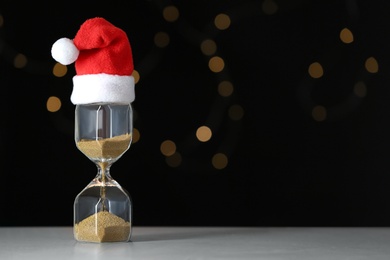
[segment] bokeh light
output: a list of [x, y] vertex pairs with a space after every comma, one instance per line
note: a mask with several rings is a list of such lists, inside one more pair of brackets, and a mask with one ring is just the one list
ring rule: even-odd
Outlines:
[[179, 11], [176, 6], [170, 5], [172, 6], [168, 6], [163, 9], [163, 16], [166, 21], [171, 22], [175, 22], [179, 17]]
[[49, 112], [57, 112], [61, 107], [61, 101], [58, 97], [54, 96], [52, 96], [48, 98], [46, 103], [46, 107]]
[[212, 164], [214, 168], [220, 170], [226, 168], [228, 164], [228, 159], [226, 155], [222, 153], [216, 153], [212, 158]]
[[166, 140], [161, 143], [160, 148], [161, 153], [165, 156], [172, 156], [176, 151], [176, 144], [171, 140]]
[[311, 64], [310, 65], [308, 71], [309, 75], [313, 78], [318, 78], [322, 77], [324, 72], [322, 66], [319, 62], [315, 62]]
[[138, 83], [140, 79], [140, 75], [138, 71], [135, 69], [134, 68], [132, 75], [134, 78], [135, 84], [137, 84]]
[[170, 40], [169, 35], [165, 32], [164, 32], [161, 31], [156, 33], [154, 38], [154, 42], [157, 47], [163, 48], [167, 46], [169, 44]]
[[222, 58], [218, 56], [213, 56], [209, 61], [209, 66], [210, 70], [216, 73], [221, 72], [224, 68], [225, 64], [223, 59]]
[[141, 136], [139, 130], [137, 128], [133, 128], [132, 141], [132, 143], [136, 143], [140, 140]]
[[68, 67], [59, 63], [56, 63], [53, 68], [53, 71], [52, 72], [54, 76], [58, 77], [62, 77], [66, 75], [68, 70], [67, 68]]
[[216, 45], [215, 41], [214, 41], [210, 39], [205, 39], [207, 40], [202, 41], [201, 46], [201, 50], [204, 55], [210, 56], [215, 54], [217, 49], [217, 45]]
[[201, 142], [206, 142], [210, 140], [212, 136], [212, 132], [210, 128], [206, 126], [202, 126], [197, 129], [196, 134], [197, 139]]
[[341, 41], [347, 44], [351, 43], [355, 40], [354, 39], [352, 32], [347, 28], [343, 28], [340, 32], [340, 37]]
[[27, 64], [27, 57], [23, 54], [20, 53], [16, 55], [14, 59], [14, 65], [15, 67], [21, 69], [19, 68], [24, 68]]
[[218, 28], [220, 30], [225, 30], [229, 28], [231, 23], [230, 17], [226, 14], [223, 13], [219, 14], [215, 17], [214, 23], [217, 29]]
[[374, 57], [370, 57], [366, 60], [365, 65], [365, 67], [368, 72], [373, 73], [377, 73], [379, 69], [379, 66], [377, 61]]
[[225, 81], [220, 82], [218, 86], [218, 92], [220, 96], [226, 97], [231, 96], [234, 90], [233, 84], [229, 81], [225, 80]]
[[358, 82], [354, 85], [354, 91], [355, 95], [362, 98], [366, 96], [367, 94], [367, 88], [364, 82], [360, 81]]
[[323, 106], [317, 105], [319, 106], [315, 106], [312, 110], [312, 116], [314, 120], [320, 122], [325, 120], [327, 116], [327, 111], [325, 107]]
[[264, 13], [268, 15], [272, 15], [274, 14], [278, 11], [278, 7], [277, 3], [273, 0], [264, 0], [262, 4], [262, 9]]
[[177, 152], [172, 155], [165, 158], [166, 164], [169, 166], [174, 168], [180, 166], [182, 162], [182, 157], [180, 153]]
[[242, 107], [242, 106], [235, 104], [236, 105], [232, 105], [229, 109], [228, 112], [230, 118], [235, 121], [242, 119], [243, 115], [244, 115], [244, 111]]

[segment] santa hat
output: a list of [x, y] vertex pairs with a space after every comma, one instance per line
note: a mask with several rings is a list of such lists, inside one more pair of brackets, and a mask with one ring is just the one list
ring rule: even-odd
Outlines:
[[51, 51], [52, 57], [58, 62], [64, 65], [68, 65], [75, 62], [75, 66], [76, 74], [73, 78], [73, 90], [71, 96], [71, 100], [73, 104], [110, 103], [132, 103], [135, 97], [134, 88], [134, 79], [132, 75], [134, 67], [131, 46], [126, 33], [103, 18], [97, 17], [85, 21], [81, 26], [74, 39], [62, 38], [56, 41], [53, 45]]

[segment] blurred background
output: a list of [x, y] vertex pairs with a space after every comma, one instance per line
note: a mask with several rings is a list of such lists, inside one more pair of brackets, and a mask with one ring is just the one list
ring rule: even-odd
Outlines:
[[70, 101], [75, 65], [64, 66], [57, 64], [51, 56], [51, 46], [59, 37], [73, 38], [85, 19], [101, 16], [126, 32], [132, 45], [136, 79], [134, 109], [134, 140], [129, 150], [111, 168], [112, 177], [128, 190], [133, 200], [134, 226], [384, 226], [390, 225], [390, 114], [390, 75], [389, 70], [390, 50], [390, 2], [383, 0], [364, 1], [358, 0], [325, 1], [293, 0], [246, 0], [184, 1], [152, 0], [114, 1], [103, 4], [89, 4], [85, 7], [78, 4], [5, 1], [0, 2], [0, 51], [1, 121], [0, 125], [1, 181], [0, 195], [2, 200], [0, 226], [73, 226], [73, 202], [76, 196], [97, 174], [96, 166], [76, 148], [74, 138], [74, 106]]

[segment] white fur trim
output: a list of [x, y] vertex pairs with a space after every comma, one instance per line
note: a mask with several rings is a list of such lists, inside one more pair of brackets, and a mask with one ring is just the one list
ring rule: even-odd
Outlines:
[[58, 62], [64, 65], [68, 65], [76, 61], [78, 57], [79, 53], [79, 51], [75, 45], [74, 46], [73, 40], [66, 38], [59, 38], [52, 46], [51, 53], [53, 58]]
[[102, 73], [103, 74], [97, 74], [77, 75], [73, 77], [73, 91], [71, 95], [71, 100], [73, 104], [109, 103], [123, 103], [127, 104], [133, 102], [135, 98], [134, 87], [134, 77], [132, 76], [111, 75]]

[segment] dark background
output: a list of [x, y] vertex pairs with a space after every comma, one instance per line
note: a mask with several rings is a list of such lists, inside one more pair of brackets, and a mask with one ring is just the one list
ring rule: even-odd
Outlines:
[[[132, 44], [135, 68], [142, 76], [136, 87], [134, 127], [140, 131], [140, 138], [111, 169], [112, 176], [131, 194], [134, 205], [134, 225], [249, 226], [386, 226], [390, 224], [390, 101], [389, 52], [390, 40], [390, 2], [384, 0], [304, 1], [273, 0], [278, 8], [275, 14], [266, 14], [263, 9], [264, 1], [237, 0], [157, 1], [109, 1], [105, 4], [59, 2], [51, 4], [36, 2], [1, 1], [0, 6], [0, 77], [1, 95], [0, 146], [1, 151], [0, 186], [1, 209], [0, 226], [69, 226], [73, 224], [73, 202], [76, 196], [96, 175], [96, 167], [76, 148], [73, 136], [74, 105], [70, 101], [74, 73], [73, 65], [68, 66], [69, 73], [63, 78], [53, 77], [52, 70], [55, 63], [50, 52], [52, 44], [61, 37], [73, 38], [79, 27], [86, 19], [101, 16], [126, 31]], [[200, 52], [200, 42], [208, 37], [217, 43], [217, 55], [224, 59], [225, 67], [222, 73], [212, 73], [208, 67], [209, 57]], [[160, 151], [160, 143], [168, 139], [175, 141], [183, 163], [177, 167], [170, 167]], [[207, 143], [196, 142], [195, 131], [200, 125], [209, 125], [213, 131], [213, 138]], [[227, 153], [229, 160], [226, 168], [219, 170], [212, 167], [211, 156], [220, 151]], [[217, 86], [221, 80], [230, 80], [235, 88], [232, 97], [223, 98], [218, 95]], [[213, 25], [214, 18], [222, 12], [231, 16], [231, 25], [227, 30], [219, 31]], [[177, 6], [180, 16], [176, 22], [167, 22], [162, 15], [163, 9], [171, 5]], [[325, 75], [317, 80], [309, 77], [308, 68], [312, 62], [322, 63]], [[153, 40], [156, 32], [165, 31], [171, 38], [166, 48], [157, 48]], [[46, 102], [49, 96], [58, 96], [62, 102], [61, 110], [53, 113], [47, 111]], [[227, 117], [229, 106], [240, 105], [245, 113], [241, 120], [233, 121]], [[345, 26], [353, 32], [354, 42], [347, 45], [340, 40], [339, 33]], [[312, 117], [312, 109], [319, 104], [327, 110], [326, 119], [320, 122]], [[376, 74], [365, 70], [365, 61], [374, 56], [380, 68]], [[29, 60], [24, 68], [15, 68], [13, 61], [19, 52]], [[363, 81], [367, 91], [364, 97], [354, 96], [354, 85]]]

